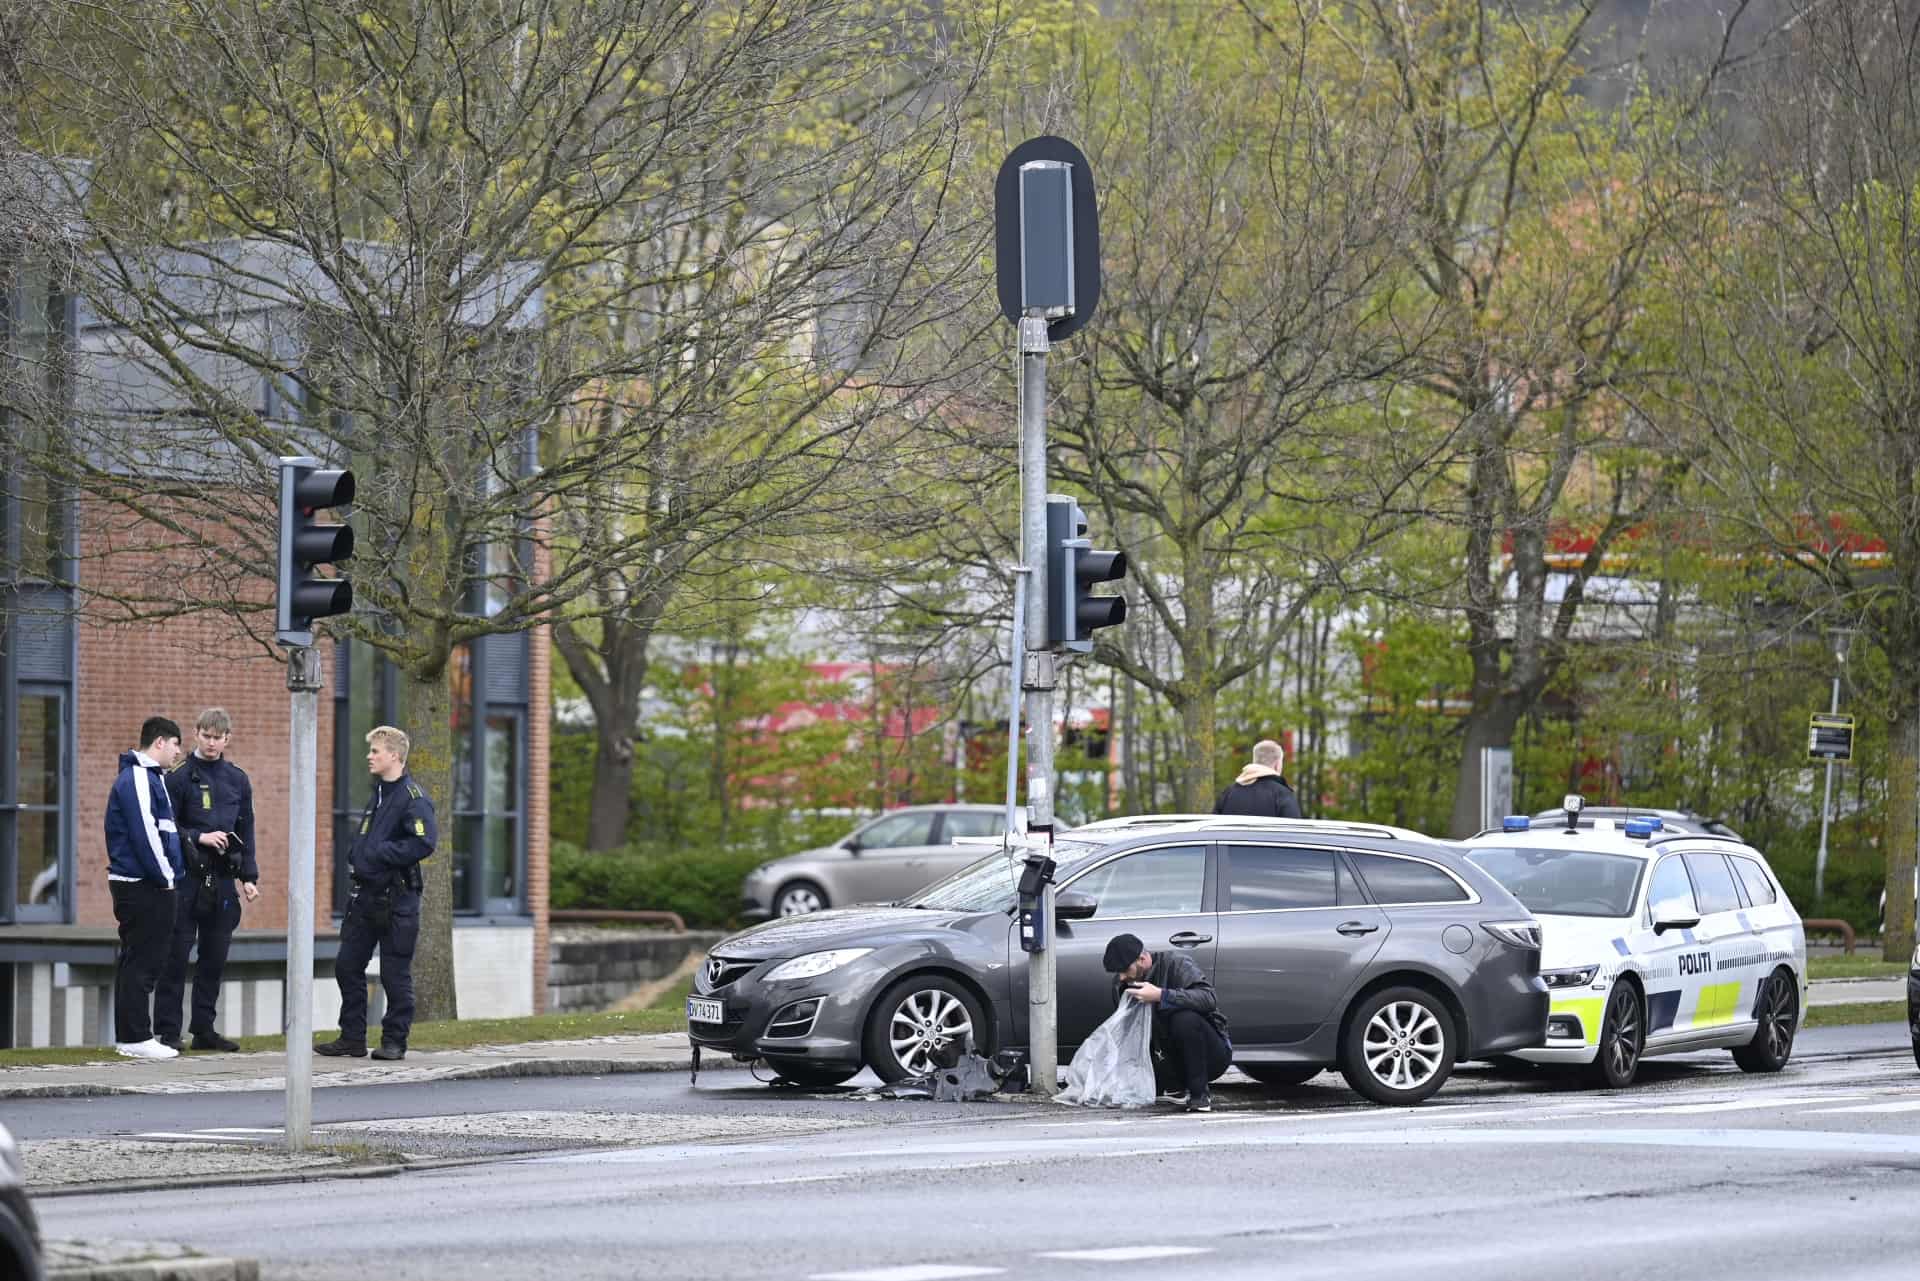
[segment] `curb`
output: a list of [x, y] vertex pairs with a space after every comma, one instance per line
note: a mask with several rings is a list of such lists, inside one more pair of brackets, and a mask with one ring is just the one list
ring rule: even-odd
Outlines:
[[50, 1266], [45, 1273], [46, 1281], [259, 1281], [259, 1265], [257, 1260], [191, 1256], [118, 1262], [88, 1263]]
[[439, 1158], [411, 1162], [370, 1165], [324, 1166], [282, 1170], [267, 1170], [189, 1178], [140, 1179], [27, 1188], [34, 1201], [97, 1194], [105, 1195], [151, 1191], [162, 1191], [392, 1177], [410, 1171], [452, 1168], [514, 1159], [531, 1153], [499, 1153], [479, 1156]]
[[[505, 1059], [495, 1062], [456, 1066], [425, 1080], [390, 1082], [371, 1080], [331, 1085], [316, 1076], [314, 1088], [336, 1089], [387, 1084], [430, 1085], [437, 1081], [660, 1072], [691, 1073], [691, 1058], [676, 1060], [540, 1058], [534, 1059]], [[0, 1082], [0, 1098], [63, 1098], [217, 1092], [246, 1092], [246, 1088], [216, 1091], [200, 1089], [170, 1089], [165, 1086], [127, 1086], [102, 1082], [74, 1081], [41, 1084]], [[745, 1066], [728, 1059], [702, 1064], [701, 1072], [737, 1070]], [[182, 1084], [195, 1082], [199, 1078], [181, 1077]]]

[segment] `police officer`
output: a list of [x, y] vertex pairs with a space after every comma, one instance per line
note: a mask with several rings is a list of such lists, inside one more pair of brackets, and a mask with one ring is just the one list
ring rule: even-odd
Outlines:
[[178, 826], [186, 875], [177, 889], [171, 946], [155, 992], [154, 1034], [163, 1044], [180, 1051], [184, 987], [189, 955], [198, 943], [189, 1027], [192, 1049], [234, 1051], [240, 1047], [216, 1031], [217, 1003], [231, 939], [241, 919], [241, 900], [252, 903], [259, 897], [251, 787], [247, 774], [224, 757], [231, 743], [232, 721], [224, 708], [202, 710], [196, 722], [196, 747], [184, 763], [167, 775], [167, 787]]
[[374, 1059], [393, 1061], [404, 1059], [414, 1008], [411, 965], [419, 930], [422, 875], [419, 865], [433, 854], [438, 839], [432, 801], [405, 770], [410, 740], [400, 729], [382, 725], [366, 734], [368, 770], [376, 779], [373, 795], [364, 812], [348, 858], [352, 889], [343, 919], [335, 969], [341, 996], [340, 1036], [314, 1048], [322, 1055], [356, 1057], [366, 1055], [366, 968], [377, 947], [381, 960], [381, 977], [386, 999], [380, 1046], [371, 1053]]

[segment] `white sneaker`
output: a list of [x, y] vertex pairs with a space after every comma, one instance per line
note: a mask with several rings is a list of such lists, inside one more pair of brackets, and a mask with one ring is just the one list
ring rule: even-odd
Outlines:
[[171, 1059], [178, 1056], [178, 1052], [162, 1043], [156, 1038], [151, 1038], [145, 1041], [134, 1043], [118, 1043], [115, 1048], [119, 1054], [126, 1057], [158, 1060]]

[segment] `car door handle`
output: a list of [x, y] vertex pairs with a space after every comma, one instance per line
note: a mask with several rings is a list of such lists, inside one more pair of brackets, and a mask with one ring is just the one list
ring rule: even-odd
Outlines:
[[1191, 932], [1183, 932], [1171, 936], [1168, 941], [1171, 946], [1187, 948], [1212, 941], [1213, 936]]
[[1379, 929], [1379, 925], [1360, 921], [1349, 921], [1341, 924], [1336, 927], [1337, 932], [1350, 937], [1359, 937], [1375, 932]]

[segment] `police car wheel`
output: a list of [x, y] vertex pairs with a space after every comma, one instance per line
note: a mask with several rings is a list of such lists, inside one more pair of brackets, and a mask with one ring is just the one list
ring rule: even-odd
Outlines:
[[1280, 1088], [1299, 1086], [1319, 1075], [1325, 1069], [1318, 1065], [1273, 1064], [1238, 1064], [1240, 1071], [1262, 1085]]
[[1608, 1000], [1599, 1034], [1598, 1051], [1593, 1067], [1595, 1083], [1605, 1088], [1624, 1088], [1633, 1082], [1644, 1045], [1645, 1024], [1642, 1001], [1637, 990], [1627, 981], [1615, 986]]
[[1751, 1043], [1733, 1050], [1733, 1056], [1738, 1066], [1747, 1072], [1768, 1073], [1780, 1071], [1789, 1062], [1799, 1021], [1797, 987], [1791, 972], [1782, 967], [1771, 974], [1761, 992], [1756, 1030]]
[[890, 987], [872, 1007], [865, 1036], [866, 1063], [887, 1084], [932, 1072], [937, 1065], [933, 1054], [963, 1045], [970, 1034], [976, 1054], [991, 1055], [990, 1035], [980, 1007], [971, 993], [952, 980], [931, 974], [909, 976]]
[[1456, 1056], [1456, 1035], [1451, 1014], [1437, 997], [1417, 987], [1393, 987], [1369, 995], [1353, 1009], [1342, 1037], [1341, 1072], [1354, 1091], [1377, 1103], [1405, 1106], [1420, 1103], [1442, 1087], [1451, 1072]]
[[782, 887], [775, 897], [773, 915], [777, 917], [786, 917], [809, 914], [826, 909], [830, 905], [825, 891], [813, 883], [805, 881], [797, 881]]
[[793, 1085], [805, 1088], [821, 1089], [839, 1086], [856, 1075], [860, 1069], [813, 1063], [802, 1060], [768, 1059], [768, 1065], [781, 1078]]

